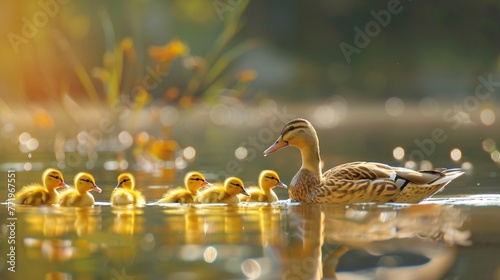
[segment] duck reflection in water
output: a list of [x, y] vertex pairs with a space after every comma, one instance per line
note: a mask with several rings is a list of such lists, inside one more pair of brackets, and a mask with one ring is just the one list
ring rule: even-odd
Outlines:
[[283, 258], [284, 274], [287, 279], [336, 279], [337, 274], [354, 277], [362, 270], [363, 276], [372, 272], [371, 279], [400, 279], [406, 275], [412, 275], [414, 279], [439, 279], [452, 265], [457, 255], [452, 245], [467, 245], [470, 232], [459, 230], [466, 218], [460, 210], [452, 207], [435, 205], [414, 205], [404, 208], [366, 204], [350, 205], [323, 204], [318, 206], [300, 205], [289, 207], [289, 213], [294, 217], [287, 229], [292, 238], [289, 245], [284, 247], [280, 252]]

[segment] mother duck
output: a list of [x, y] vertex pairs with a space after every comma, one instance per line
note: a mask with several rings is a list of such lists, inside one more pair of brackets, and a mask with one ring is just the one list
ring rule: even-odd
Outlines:
[[316, 131], [309, 121], [299, 118], [290, 121], [286, 124], [276, 142], [264, 151], [264, 156], [288, 146], [296, 147], [300, 150], [302, 158], [302, 166], [293, 178], [289, 186], [289, 196], [291, 200], [303, 202], [324, 202], [345, 203], [368, 202], [387, 203], [385, 202], [417, 203], [433, 195], [454, 179], [462, 175], [462, 171], [458, 169], [440, 169], [417, 171], [409, 169], [389, 166], [385, 164], [373, 162], [354, 162], [342, 164], [322, 173], [319, 143]]

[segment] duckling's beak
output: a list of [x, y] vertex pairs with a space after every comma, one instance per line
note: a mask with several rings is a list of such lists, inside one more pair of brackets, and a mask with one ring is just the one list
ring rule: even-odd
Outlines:
[[248, 194], [248, 193], [243, 187], [242, 190], [241, 194], [245, 195], [246, 196], [250, 196], [250, 194]]
[[283, 181], [278, 180], [277, 184], [274, 186], [277, 187], [287, 188], [287, 185], [282, 182]]
[[116, 186], [115, 188], [121, 188], [122, 183], [120, 181]]
[[208, 181], [204, 180], [201, 185], [202, 186], [206, 186], [210, 184]]
[[60, 188], [66, 189], [70, 187], [70, 186], [66, 184], [66, 183], [62, 181], [58, 186], [58, 187], [62, 187]]
[[100, 189], [97, 185], [94, 184], [92, 188], [90, 189], [99, 193], [103, 192], [102, 191], [102, 189]]
[[263, 152], [265, 156], [282, 148], [287, 146], [288, 144], [288, 142], [283, 140], [282, 136], [280, 136], [273, 145], [272, 145]]

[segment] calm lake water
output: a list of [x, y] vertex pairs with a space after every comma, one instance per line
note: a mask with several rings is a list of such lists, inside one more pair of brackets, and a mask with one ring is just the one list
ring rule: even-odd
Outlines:
[[[418, 205], [387, 205], [359, 204], [355, 205], [315, 204], [243, 204], [231, 207], [220, 205], [150, 205], [140, 208], [114, 207], [102, 202], [91, 208], [29, 207], [17, 206], [13, 216], [6, 215], [6, 211], [1, 211], [1, 245], [0, 263], [1, 279], [263, 279], [408, 279], [500, 279], [500, 228], [492, 225], [500, 219], [500, 195], [473, 195], [447, 198], [435, 198]], [[15, 259], [8, 245], [9, 235], [15, 237]], [[15, 272], [8, 271], [15, 266]]]
[[[405, 164], [392, 157], [393, 148], [403, 146], [409, 156], [427, 152], [429, 144], [423, 149], [414, 143], [426, 142], [434, 128], [444, 128], [449, 140], [433, 145], [433, 151], [426, 158], [437, 167], [470, 167], [464, 175], [454, 181], [435, 197], [417, 205], [382, 205], [288, 204], [283, 201], [275, 205], [259, 204], [242, 204], [236, 207], [217, 205], [149, 205], [139, 208], [115, 208], [108, 204], [110, 194], [116, 183], [117, 163], [128, 160], [128, 169], [136, 175], [139, 186], [150, 203], [158, 199], [168, 186], [181, 184], [183, 174], [189, 170], [201, 170], [210, 182], [220, 181], [227, 174], [241, 176], [247, 186], [255, 182], [261, 169], [275, 169], [286, 184], [300, 166], [300, 154], [295, 149], [285, 149], [265, 158], [260, 154], [279, 134], [268, 126], [267, 116], [252, 125], [217, 126], [208, 122], [206, 113], [185, 118], [172, 129], [181, 148], [192, 147], [196, 148], [196, 158], [190, 162], [180, 162], [184, 169], [173, 170], [173, 161], [149, 174], [137, 167], [136, 146], [116, 150], [116, 134], [110, 135], [91, 150], [83, 150], [78, 162], [71, 162], [80, 146], [76, 143], [82, 128], [76, 126], [64, 139], [66, 145], [57, 150], [60, 134], [29, 132], [40, 141], [40, 149], [29, 153], [21, 150], [16, 141], [22, 130], [10, 132], [0, 145], [3, 158], [0, 163], [1, 182], [0, 201], [7, 200], [8, 191], [5, 187], [9, 169], [16, 169], [16, 187], [39, 181], [43, 168], [60, 166], [69, 184], [78, 171], [92, 172], [103, 191], [100, 195], [95, 193], [96, 207], [84, 209], [49, 207], [16, 207], [13, 215], [9, 215], [7, 204], [0, 205], [0, 279], [135, 279], [334, 279], [500, 279], [500, 195], [494, 139], [498, 139], [498, 132], [477, 125], [454, 130], [446, 123], [412, 117], [395, 124], [393, 119], [372, 123], [368, 117], [355, 121], [360, 114], [350, 111], [347, 123], [334, 128], [317, 128], [326, 169], [341, 163], [358, 160], [377, 161], [398, 166]], [[227, 164], [235, 161], [235, 149], [246, 146], [248, 154], [235, 168]], [[462, 157], [454, 162], [449, 152], [456, 148], [461, 151]], [[279, 199], [287, 199], [286, 189], [276, 189]], [[56, 161], [58, 150], [66, 153], [65, 162]], [[258, 143], [250, 145], [251, 139], [259, 139]]]

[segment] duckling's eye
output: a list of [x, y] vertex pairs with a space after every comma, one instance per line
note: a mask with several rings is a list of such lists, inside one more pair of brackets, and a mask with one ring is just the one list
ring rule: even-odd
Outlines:
[[130, 181], [130, 180], [131, 179], [127, 178], [121, 181], [123, 182], [120, 183], [124, 183]]
[[58, 176], [53, 175], [49, 175], [49, 176], [58, 180], [60, 180], [60, 177]]
[[290, 126], [289, 130], [291, 131], [295, 129], [295, 126]]
[[85, 182], [89, 183], [93, 182], [89, 179], [79, 179]]
[[279, 179], [273, 176], [266, 176], [267, 179], [279, 181]]
[[233, 185], [237, 187], [243, 187], [238, 183], [231, 183], [231, 185]]
[[189, 180], [202, 181], [204, 180], [200, 178], [192, 178]]

